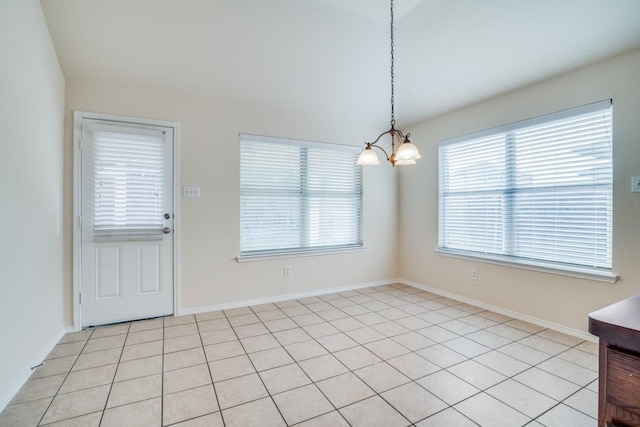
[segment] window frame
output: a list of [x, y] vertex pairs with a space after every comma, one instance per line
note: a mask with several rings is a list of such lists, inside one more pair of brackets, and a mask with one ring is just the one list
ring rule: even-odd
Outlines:
[[[611, 236], [608, 249], [611, 256], [611, 268], [595, 268], [559, 262], [529, 259], [522, 257], [516, 256], [514, 251], [504, 249], [502, 254], [444, 247], [443, 222], [443, 166], [441, 156], [442, 149], [446, 146], [504, 134], [505, 147], [504, 151], [505, 163], [505, 182], [516, 178], [515, 168], [516, 161], [514, 155], [516, 149], [515, 141], [508, 141], [515, 132], [534, 126], [566, 119], [588, 113], [608, 109], [613, 110], [612, 99], [602, 101], [542, 116], [441, 141], [439, 145], [439, 154], [438, 235], [438, 247], [435, 252], [441, 255], [544, 272], [605, 282], [615, 283], [618, 277], [613, 271], [613, 142], [611, 142], [611, 175], [609, 187], [610, 193], [609, 205], [611, 210], [610, 217]], [[508, 247], [517, 245], [512, 222], [516, 221], [515, 208], [512, 200], [509, 204], [509, 196], [515, 197], [513, 192], [522, 191], [522, 187], [507, 184], [505, 208], [502, 218], [510, 218], [504, 222], [510, 235], [502, 239]], [[611, 130], [613, 134], [613, 117], [611, 117]]]
[[[239, 262], [284, 258], [311, 256], [361, 251], [364, 249], [363, 240], [363, 176], [362, 167], [356, 165], [356, 159], [360, 151], [359, 147], [348, 145], [247, 134], [240, 134], [240, 183], [239, 187], [240, 209], [240, 253], [235, 259]], [[300, 185], [299, 190], [290, 193], [297, 195], [300, 206], [299, 219], [300, 228], [299, 233], [300, 245], [296, 247], [283, 247], [275, 249], [257, 249], [243, 250], [243, 236], [245, 224], [243, 220], [243, 197], [250, 197], [250, 192], [245, 193], [242, 182], [243, 170], [242, 146], [244, 142], [254, 142], [269, 144], [289, 145], [300, 149], [297, 181]], [[309, 183], [308, 151], [310, 148], [317, 149], [338, 155], [342, 153], [349, 153], [349, 157], [353, 157], [354, 171], [357, 175], [355, 185], [356, 190], [354, 194], [357, 207], [356, 217], [350, 220], [357, 221], [358, 230], [356, 232], [358, 242], [343, 244], [315, 246], [309, 244], [309, 232], [311, 225], [309, 207], [310, 194]], [[346, 193], [335, 193], [342, 196]]]

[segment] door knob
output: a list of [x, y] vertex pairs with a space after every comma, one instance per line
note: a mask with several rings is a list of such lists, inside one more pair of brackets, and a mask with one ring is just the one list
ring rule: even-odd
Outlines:
[[163, 229], [163, 233], [165, 234], [169, 234], [171, 231], [172, 230], [168, 227], [164, 227]]
[[168, 219], [166, 220], [170, 219], [171, 215], [169, 213], [165, 213], [164, 215], [164, 219]]

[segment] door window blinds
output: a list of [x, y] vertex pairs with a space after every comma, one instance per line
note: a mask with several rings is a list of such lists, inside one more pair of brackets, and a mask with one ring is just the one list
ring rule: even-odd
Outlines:
[[325, 250], [335, 250], [362, 246], [361, 228], [362, 218], [362, 170], [356, 163], [358, 148], [349, 146], [274, 138], [242, 134], [240, 140], [240, 181], [241, 257]]
[[88, 125], [89, 132], [83, 136], [82, 154], [83, 158], [83, 173], [92, 174], [91, 179], [84, 181], [95, 183], [87, 188], [83, 188], [83, 200], [85, 204], [83, 211], [83, 221], [90, 221], [91, 227], [83, 227], [92, 235], [87, 237], [95, 241], [100, 240], [162, 239], [165, 184], [164, 172], [165, 162], [165, 133], [159, 130], [92, 123]]
[[512, 261], [565, 269], [610, 272], [612, 267], [612, 111], [611, 100], [443, 142], [439, 150], [439, 245], [441, 251], [489, 257], [506, 257]]

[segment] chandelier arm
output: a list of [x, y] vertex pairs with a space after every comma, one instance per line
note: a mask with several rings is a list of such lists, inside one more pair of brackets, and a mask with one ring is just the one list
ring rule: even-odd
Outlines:
[[[374, 148], [376, 148], [380, 150], [384, 153], [385, 156], [388, 161], [390, 160], [390, 158], [386, 150], [384, 150], [381, 146], [375, 145], [374, 146], [375, 142], [373, 143], [367, 143], [368, 146]], [[377, 143], [377, 140], [376, 141]]]
[[384, 136], [391, 133], [392, 139], [393, 142], [393, 135], [394, 133], [399, 135], [402, 138], [404, 138], [404, 136], [401, 131], [397, 130], [396, 129], [392, 127], [391, 129], [382, 133], [372, 142], [369, 144], [377, 144], [380, 139]]

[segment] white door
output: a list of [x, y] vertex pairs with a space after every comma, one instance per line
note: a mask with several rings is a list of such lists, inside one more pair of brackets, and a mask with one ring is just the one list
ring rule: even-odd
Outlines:
[[173, 152], [174, 139], [173, 128], [169, 127], [82, 118], [80, 151], [81, 183], [80, 302], [82, 327], [173, 314], [173, 266], [174, 238]]

